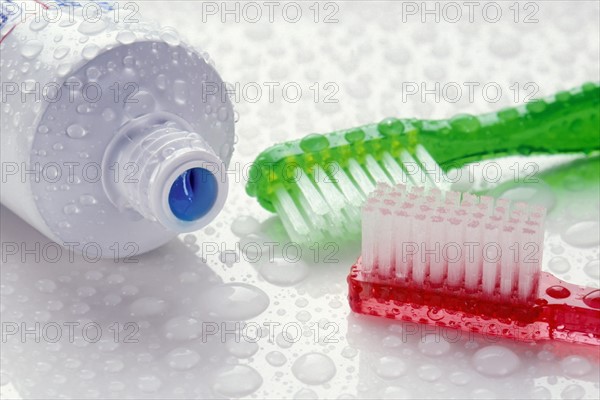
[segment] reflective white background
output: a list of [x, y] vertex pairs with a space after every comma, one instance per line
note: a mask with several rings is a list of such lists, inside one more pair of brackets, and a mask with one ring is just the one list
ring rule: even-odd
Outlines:
[[[372, 122], [388, 116], [442, 118], [461, 112], [481, 113], [519, 102], [535, 89], [538, 97], [600, 79], [598, 2], [496, 2], [502, 13], [497, 23], [492, 9], [480, 3], [469, 17], [467, 6], [457, 3], [463, 17], [455, 23], [455, 10], [438, 3], [438, 23], [432, 13], [422, 22], [422, 3], [366, 2], [304, 3], [298, 23], [292, 6], [237, 3], [239, 21], [225, 11], [223, 2], [160, 1], [139, 3], [142, 16], [176, 28], [188, 42], [210, 53], [221, 76], [239, 90], [234, 100], [239, 117], [230, 196], [224, 211], [211, 226], [139, 258], [133, 265], [108, 259], [95, 263], [63, 254], [59, 262], [7, 259], [1, 268], [2, 321], [32, 328], [38, 321], [48, 334], [36, 343], [32, 334], [23, 341], [15, 334], [2, 345], [2, 397], [113, 397], [188, 398], [193, 397], [318, 398], [599, 398], [598, 350], [548, 344], [531, 345], [491, 340], [351, 315], [346, 298], [346, 276], [360, 249], [351, 244], [304, 250], [302, 260], [293, 262], [296, 246], [287, 246], [278, 221], [244, 193], [244, 169], [261, 150], [276, 142]], [[598, 158], [569, 165], [568, 158], [539, 158], [502, 161], [504, 179], [513, 180], [512, 164], [533, 161], [543, 168], [558, 163], [561, 167], [538, 174], [539, 183], [526, 185], [509, 182], [499, 188], [489, 185], [494, 194], [530, 199], [550, 206], [543, 266], [565, 280], [598, 287], [598, 222], [599, 214]], [[2, 207], [2, 241], [44, 246], [48, 241], [6, 209]], [[103, 329], [99, 341], [93, 343], [96, 328], [80, 329], [88, 322]], [[62, 327], [62, 338], [51, 344], [54, 323]], [[480, 89], [485, 85], [503, 90], [497, 102], [492, 88], [485, 96]], [[222, 320], [245, 320], [249, 328], [231, 323], [224, 325]], [[77, 321], [72, 344], [67, 324]], [[128, 342], [127, 334], [135, 331], [136, 344]], [[262, 326], [262, 338], [254, 335], [255, 326]], [[476, 169], [477, 185], [482, 183], [481, 169]], [[419, 89], [415, 95], [407, 94], [408, 87]], [[235, 10], [236, 2], [227, 2], [228, 10]], [[276, 259], [269, 261], [269, 245]], [[263, 14], [255, 24], [257, 8]]]

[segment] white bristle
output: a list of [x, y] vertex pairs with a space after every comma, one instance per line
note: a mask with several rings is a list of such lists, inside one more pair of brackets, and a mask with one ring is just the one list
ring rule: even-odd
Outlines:
[[275, 194], [277, 201], [273, 202], [275, 210], [280, 217], [284, 226], [293, 228], [288, 228], [288, 232], [291, 240], [296, 241], [301, 240], [309, 235], [310, 229], [308, 225], [306, 224], [305, 219], [301, 212], [296, 205], [289, 193], [285, 190], [283, 186], [279, 186], [276, 191]]
[[[372, 155], [366, 155], [363, 162], [359, 163], [356, 159], [350, 159], [344, 168], [336, 162], [328, 162], [324, 165], [315, 164], [310, 171], [296, 170], [290, 177], [297, 189], [292, 193], [288, 193], [284, 184], [280, 183], [274, 184], [272, 203], [292, 241], [303, 243], [309, 243], [356, 234], [360, 231], [361, 212], [360, 208], [379, 183], [436, 186], [444, 187], [447, 183], [441, 169], [423, 147], [419, 146], [415, 151], [416, 159], [405, 149], [396, 160], [388, 151], [382, 154], [381, 161], [377, 161]], [[452, 200], [448, 198], [444, 201], [458, 202], [459, 198]]]
[[383, 166], [388, 173], [392, 178], [395, 184], [406, 184], [410, 181], [404, 170], [398, 162], [387, 152], [385, 152], [382, 158]]
[[541, 256], [544, 227], [545, 210], [541, 207], [518, 203], [511, 204], [507, 199], [495, 199], [485, 196], [479, 197], [468, 193], [444, 192], [437, 189], [411, 188], [404, 185], [393, 186], [379, 185], [363, 207], [362, 272], [370, 272], [372, 279], [393, 280], [400, 284], [431, 288], [446, 291], [462, 291], [502, 301], [510, 300], [524, 302], [529, 301], [535, 293], [541, 269]]
[[362, 192], [366, 197], [374, 190], [375, 186], [374, 182], [367, 174], [356, 160], [352, 159], [348, 163], [348, 171], [351, 178]]

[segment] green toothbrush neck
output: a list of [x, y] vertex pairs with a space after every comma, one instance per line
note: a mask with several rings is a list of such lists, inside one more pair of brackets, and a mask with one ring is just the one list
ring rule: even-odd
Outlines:
[[600, 87], [593, 82], [570, 91], [560, 92], [551, 97], [534, 101], [520, 106], [478, 116], [458, 115], [448, 120], [434, 121], [411, 121], [417, 130], [418, 140], [445, 170], [464, 165], [470, 162], [506, 155], [528, 155], [534, 153], [544, 153], [548, 154], [577, 152], [588, 153], [600, 149]]

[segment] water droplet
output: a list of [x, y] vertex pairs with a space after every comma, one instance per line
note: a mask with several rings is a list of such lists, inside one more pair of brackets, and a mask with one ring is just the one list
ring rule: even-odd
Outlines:
[[310, 321], [312, 317], [311, 313], [305, 310], [300, 310], [296, 315], [296, 319], [301, 322], [306, 322]]
[[355, 357], [358, 353], [358, 351], [357, 349], [353, 347], [347, 346], [342, 350], [341, 355], [345, 358], [351, 359]]
[[226, 347], [229, 352], [233, 355], [238, 358], [248, 358], [255, 354], [258, 351], [259, 347], [257, 343], [253, 341], [249, 341], [245, 336], [241, 338], [235, 338], [235, 340], [226, 343]]
[[325, 383], [332, 379], [336, 372], [336, 367], [332, 360], [328, 356], [321, 353], [312, 352], [303, 355], [296, 360], [292, 366], [291, 370], [295, 377], [300, 381], [306, 384], [315, 385]]
[[227, 120], [229, 116], [229, 111], [227, 107], [220, 107], [217, 112], [217, 119], [222, 122], [228, 121]]
[[161, 388], [162, 384], [161, 380], [157, 377], [153, 375], [145, 375], [147, 376], [142, 376], [138, 378], [138, 387], [141, 391], [146, 392], [155, 392]]
[[56, 143], [51, 147], [56, 151], [60, 151], [64, 149], [64, 146], [60, 143]]
[[154, 97], [152, 94], [146, 91], [140, 91], [131, 97], [130, 101], [126, 102], [125, 111], [130, 117], [135, 118], [149, 113], [155, 110], [156, 104]]
[[596, 309], [600, 309], [600, 290], [594, 290], [582, 298], [583, 302], [590, 307]]
[[176, 370], [186, 370], [190, 369], [196, 365], [200, 360], [200, 356], [196, 351], [186, 348], [175, 348], [167, 354], [166, 358], [168, 365], [172, 368]]
[[520, 360], [518, 356], [509, 349], [501, 346], [493, 345], [479, 349], [473, 356], [472, 360], [476, 370], [484, 375], [496, 377], [506, 376], [516, 371], [520, 364]]
[[93, 296], [96, 292], [96, 289], [90, 286], [82, 286], [84, 287], [79, 287], [77, 290], [77, 294], [81, 297], [89, 297]]
[[87, 133], [85, 129], [79, 125], [75, 124], [73, 124], [68, 127], [66, 131], [68, 136], [72, 138], [77, 139], [85, 137]]
[[587, 359], [583, 357], [574, 355], [573, 356], [569, 356], [562, 360], [560, 364], [564, 373], [568, 376], [577, 377], [586, 375], [592, 369], [591, 365]]
[[79, 32], [85, 35], [96, 35], [102, 32], [106, 29], [108, 25], [106, 21], [102, 20], [92, 20], [84, 19], [80, 24], [78, 28]]
[[163, 74], [159, 74], [156, 78], [156, 84], [157, 88], [161, 90], [165, 90], [167, 85], [167, 80], [165, 75]]
[[197, 239], [195, 235], [191, 234], [186, 234], [183, 239], [184, 243], [188, 245], [192, 245], [192, 244], [196, 243]]
[[224, 264], [229, 268], [231, 268], [235, 263], [239, 262], [239, 258], [238, 254], [239, 253], [234, 250], [226, 250], [222, 252], [221, 252], [219, 257], [220, 261]]
[[42, 280], [38, 280], [36, 284], [36, 288], [41, 292], [46, 293], [53, 293], [56, 288], [56, 284], [54, 281], [47, 279], [40, 279]]
[[122, 30], [117, 34], [116, 39], [119, 42], [126, 45], [135, 42], [136, 38], [136, 36], [133, 32], [126, 30]]
[[377, 375], [384, 379], [395, 379], [405, 374], [407, 369], [405, 362], [401, 359], [397, 357], [393, 356], [384, 356], [379, 358], [375, 366], [375, 371]]
[[557, 299], [563, 299], [568, 297], [571, 295], [570, 291], [566, 288], [562, 286], [557, 285], [555, 286], [551, 286], [546, 289], [546, 293], [551, 297]]
[[265, 292], [254, 286], [242, 283], [229, 283], [211, 287], [201, 295], [200, 304], [211, 317], [227, 320], [244, 320], [252, 318], [262, 313], [269, 306], [269, 298]]
[[497, 115], [500, 120], [505, 121], [511, 121], [517, 119], [520, 115], [518, 110], [514, 108], [506, 108], [497, 112]]
[[468, 374], [464, 372], [460, 371], [456, 371], [451, 373], [449, 377], [450, 381], [456, 385], [461, 386], [463, 386], [467, 384], [471, 381], [471, 376]]
[[307, 306], [308, 304], [308, 300], [302, 296], [295, 301], [295, 305], [298, 307], [302, 308]]
[[311, 134], [304, 137], [300, 142], [300, 146], [303, 151], [308, 152], [317, 152], [325, 149], [329, 146], [329, 142], [327, 138], [323, 135], [319, 134]]
[[450, 344], [441, 335], [435, 334], [428, 334], [422, 338], [418, 346], [419, 350], [424, 354], [430, 356], [439, 356], [448, 353], [450, 350]]
[[556, 273], [564, 273], [570, 270], [570, 264], [569, 261], [565, 258], [560, 256], [556, 256], [549, 260], [548, 266], [550, 270]]
[[377, 129], [379, 133], [383, 136], [387, 137], [391, 136], [400, 135], [404, 133], [405, 128], [404, 124], [401, 120], [394, 118], [387, 118], [382, 121], [377, 125]]
[[123, 65], [129, 68], [133, 68], [135, 65], [135, 59], [133, 56], [129, 55], [123, 58]]
[[309, 267], [302, 261], [293, 263], [285, 261], [284, 259], [276, 259], [271, 262], [265, 261], [259, 268], [260, 275], [268, 282], [274, 285], [281, 286], [289, 286], [294, 285], [304, 280], [309, 274]]
[[179, 79], [174, 81], [173, 87], [174, 95], [174, 99], [176, 103], [181, 105], [185, 105], [187, 101], [187, 85], [185, 81]]
[[36, 57], [42, 50], [44, 46], [42, 41], [36, 39], [32, 39], [23, 44], [21, 51], [22, 56], [28, 59], [32, 59]]
[[177, 31], [172, 28], [168, 27], [165, 27], [161, 29], [160, 34], [160, 38], [166, 43], [171, 46], [178, 46], [180, 43], [180, 39], [178, 34]]
[[600, 263], [598, 259], [588, 262], [584, 268], [585, 273], [590, 277], [594, 279], [596, 279], [600, 278]]
[[90, 310], [90, 306], [88, 304], [81, 302], [77, 303], [75, 303], [71, 305], [70, 309], [73, 314], [76, 315], [81, 315], [86, 313]]
[[472, 115], [466, 114], [458, 114], [450, 119], [450, 124], [452, 128], [459, 132], [464, 133], [471, 133], [476, 131], [480, 128], [481, 124], [478, 118]]
[[584, 388], [581, 385], [577, 384], [570, 384], [563, 389], [561, 393], [561, 398], [567, 400], [572, 400], [581, 399], [585, 396], [586, 392]]
[[202, 323], [192, 317], [179, 316], [171, 319], [166, 323], [164, 329], [166, 338], [172, 340], [180, 340], [178, 341], [190, 340], [198, 338], [202, 331]]
[[229, 397], [239, 397], [246, 396], [256, 391], [262, 384], [263, 380], [260, 374], [254, 369], [245, 365], [235, 365], [226, 367], [219, 370], [214, 380], [213, 389], [221, 395]]
[[55, 49], [54, 50], [54, 58], [58, 59], [56, 60], [60, 60], [62, 59], [68, 54], [71, 49], [66, 46], [59, 46]]
[[82, 50], [82, 57], [87, 60], [91, 60], [97, 56], [100, 50], [100, 48], [97, 44], [93, 43], [88, 43]]
[[103, 117], [105, 121], [109, 122], [113, 120], [116, 116], [116, 114], [112, 109], [108, 108], [106, 108], [102, 113], [102, 117]]
[[547, 104], [544, 100], [540, 99], [536, 99], [526, 104], [526, 108], [529, 112], [534, 113], [534, 114], [543, 112], [546, 108]]
[[365, 132], [361, 129], [355, 129], [348, 132], [344, 135], [345, 139], [350, 143], [355, 143], [364, 140], [365, 136]]
[[77, 112], [81, 114], [85, 114], [92, 113], [94, 110], [95, 105], [86, 102], [79, 104], [76, 108]]
[[118, 359], [109, 359], [105, 361], [104, 366], [104, 370], [108, 372], [114, 373], [123, 370], [124, 366], [124, 362]]
[[280, 333], [276, 336], [275, 341], [276, 343], [280, 348], [285, 349], [289, 348], [294, 344], [294, 340], [293, 333], [288, 333], [287, 335], [283, 335], [283, 333]]
[[30, 24], [29, 26], [30, 30], [34, 31], [35, 32], [39, 31], [45, 28], [48, 24], [49, 23], [48, 18], [36, 18], [32, 19]]
[[544, 182], [539, 181], [535, 183], [524, 183], [510, 184], [505, 187], [506, 189], [499, 188], [501, 192], [495, 195], [497, 197], [508, 199], [515, 202], [521, 201], [530, 204], [534, 204], [543, 206], [548, 210], [552, 210], [556, 203], [556, 197], [551, 187]]
[[102, 272], [98, 271], [88, 271], [85, 275], [85, 277], [87, 280], [98, 281], [103, 278], [103, 276]]
[[533, 400], [551, 400], [552, 398], [551, 392], [550, 392], [548, 388], [542, 386], [539, 386], [532, 388], [529, 398]]
[[588, 247], [597, 246], [600, 241], [600, 226], [598, 221], [580, 221], [567, 228], [561, 235], [564, 241], [569, 244], [576, 247]]
[[560, 245], [551, 245], [551, 252], [554, 254], [558, 254], [556, 255], [563, 254], [564, 252], [564, 247], [563, 247]]
[[167, 304], [165, 300], [159, 298], [153, 297], [143, 297], [136, 300], [131, 304], [129, 308], [131, 316], [136, 316], [144, 317], [161, 314], [166, 308]]
[[400, 347], [403, 343], [402, 339], [399, 336], [395, 335], [386, 335], [382, 340], [382, 346], [385, 348], [396, 348]]
[[92, 205], [97, 204], [97, 201], [93, 195], [89, 194], [84, 194], [79, 197], [79, 200], [80, 204], [88, 206]]
[[118, 294], [113, 293], [106, 295], [103, 299], [103, 301], [104, 305], [109, 306], [115, 306], [121, 303], [122, 299]]
[[71, 71], [71, 64], [67, 63], [62, 63], [57, 66], [57, 75], [60, 77], [64, 77], [68, 75]]
[[287, 361], [287, 359], [284, 354], [278, 351], [272, 351], [268, 353], [267, 352], [266, 358], [265, 356], [267, 362], [271, 365], [277, 367], [284, 365]]
[[437, 380], [442, 376], [443, 372], [438, 366], [434, 365], [421, 365], [417, 370], [417, 374], [419, 377], [421, 379], [428, 382], [433, 382]]
[[244, 237], [251, 234], [258, 232], [260, 229], [260, 224], [254, 217], [246, 215], [242, 215], [235, 218], [231, 225], [231, 229], [234, 234], [239, 237]]
[[80, 212], [82, 211], [74, 204], [68, 204], [63, 208], [63, 212], [68, 215], [81, 213]]

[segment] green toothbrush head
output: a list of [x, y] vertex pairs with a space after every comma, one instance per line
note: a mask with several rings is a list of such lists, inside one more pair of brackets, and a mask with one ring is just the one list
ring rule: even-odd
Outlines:
[[532, 153], [589, 153], [600, 149], [600, 86], [596, 83], [587, 83], [572, 90], [560, 92], [553, 96], [484, 115], [460, 114], [446, 120], [425, 120], [388, 118], [379, 123], [326, 134], [311, 134], [301, 139], [272, 146], [259, 155], [250, 170], [246, 191], [266, 209], [278, 214], [291, 239], [300, 242], [316, 241], [328, 237], [338, 238], [352, 236], [358, 233], [360, 226], [360, 206], [377, 183], [405, 184], [446, 187], [445, 172], [472, 162], [505, 155], [528, 155]]
[[295, 192], [300, 173], [314, 177], [313, 167], [318, 164], [325, 172], [326, 176], [316, 178], [335, 182], [337, 168], [347, 168], [349, 160], [353, 159], [362, 163], [367, 155], [371, 155], [379, 161], [385, 151], [396, 155], [403, 149], [407, 149], [412, 153], [418, 141], [418, 121], [389, 118], [377, 124], [368, 125], [352, 129], [334, 132], [326, 135], [314, 133], [308, 135], [301, 139], [275, 145], [262, 152], [255, 160], [250, 170], [246, 190], [247, 194], [258, 199], [259, 203], [269, 211], [274, 211], [272, 200], [277, 185], [282, 185], [290, 192]]

